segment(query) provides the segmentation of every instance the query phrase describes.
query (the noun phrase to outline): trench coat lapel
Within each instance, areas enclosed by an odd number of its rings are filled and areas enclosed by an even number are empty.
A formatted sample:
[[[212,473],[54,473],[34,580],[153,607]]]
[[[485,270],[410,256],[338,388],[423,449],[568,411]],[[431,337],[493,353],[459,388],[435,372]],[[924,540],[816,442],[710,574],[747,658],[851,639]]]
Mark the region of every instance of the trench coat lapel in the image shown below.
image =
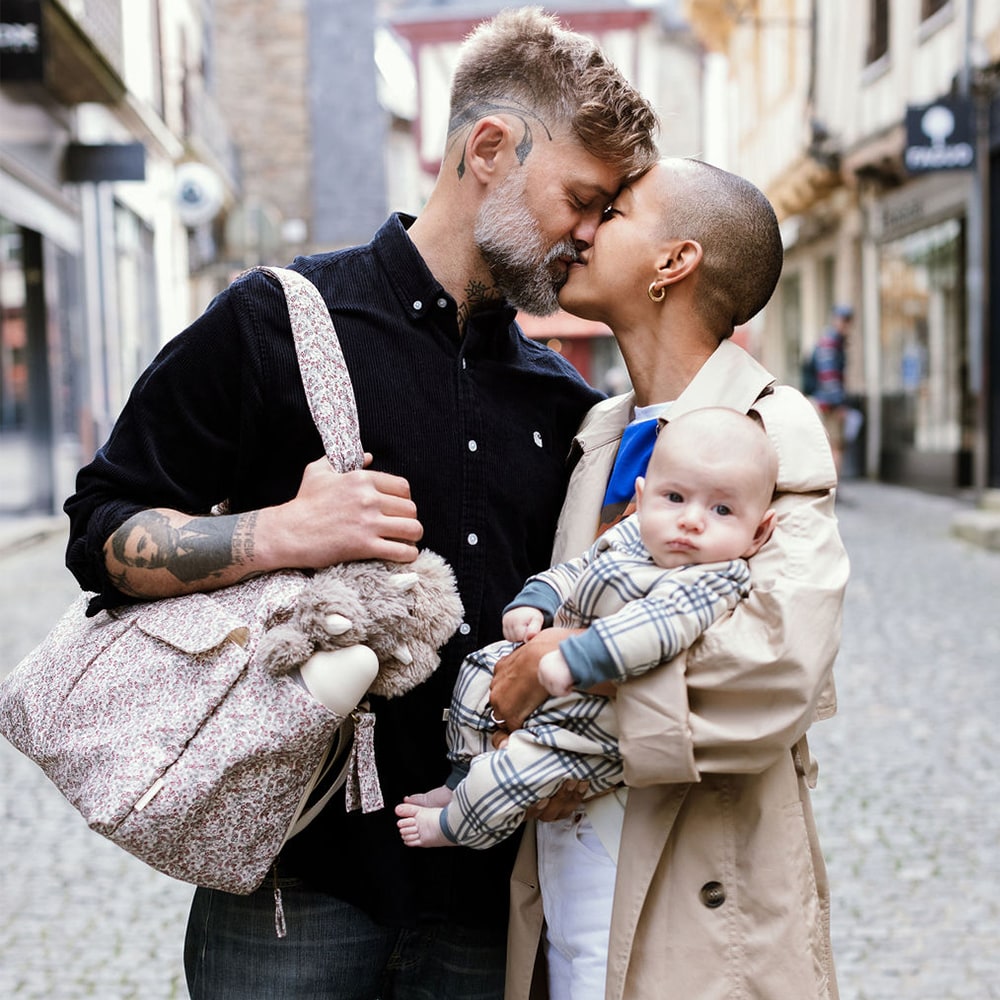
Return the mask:
[[[729,340],[725,340],[719,345],[671,407],[667,419],[675,419],[686,413],[703,407],[723,406],[747,413],[759,397],[775,383],[774,377],[744,350]]]
[[[556,532],[552,561],[556,563],[582,554],[592,543],[599,523],[604,494],[624,428],[633,418],[635,399],[631,392],[602,401],[590,410],[575,437],[571,459],[575,464],[573,476]],[[675,418],[686,412],[707,406],[724,406],[748,412],[756,400],[774,384],[774,377],[739,346],[727,340],[722,342],[709,358],[670,409],[669,418]]]

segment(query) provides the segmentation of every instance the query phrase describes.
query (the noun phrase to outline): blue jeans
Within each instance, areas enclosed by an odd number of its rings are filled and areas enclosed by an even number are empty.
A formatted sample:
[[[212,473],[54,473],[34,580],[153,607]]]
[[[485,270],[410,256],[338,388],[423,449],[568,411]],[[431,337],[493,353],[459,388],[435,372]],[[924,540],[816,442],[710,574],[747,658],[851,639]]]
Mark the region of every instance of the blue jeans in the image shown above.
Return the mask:
[[[294,880],[279,881],[288,936],[278,939],[275,929],[275,901],[271,879],[248,897],[197,888],[188,921],[184,958],[188,987],[192,1000],[502,1000],[506,951],[505,933],[454,924],[434,925],[418,930],[391,928],[374,923],[363,911],[328,894],[313,891]]]

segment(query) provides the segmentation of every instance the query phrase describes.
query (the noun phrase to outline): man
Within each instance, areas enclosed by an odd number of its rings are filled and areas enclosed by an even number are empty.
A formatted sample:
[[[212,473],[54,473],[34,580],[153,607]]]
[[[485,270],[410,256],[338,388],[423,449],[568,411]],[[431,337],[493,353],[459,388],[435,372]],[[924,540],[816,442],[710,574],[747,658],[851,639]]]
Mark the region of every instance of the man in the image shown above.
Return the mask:
[[[847,562],[833,512],[834,468],[816,412],[799,392],[782,385],[729,339],[734,329],[764,307],[779,277],[783,251],[774,211],[759,190],[740,178],[695,160],[664,160],[620,194],[559,295],[565,309],[610,325],[622,352],[635,392],[603,401],[591,411],[577,435],[575,465],[557,533],[553,562],[574,557],[590,546],[600,526],[628,513],[636,469],[621,477],[627,439],[642,441],[643,416],[651,423],[650,450],[658,419],[673,420],[701,407],[725,406],[760,419],[779,455],[774,533],[751,560],[751,594],[680,657],[616,688],[616,703],[626,788],[591,802],[569,822],[529,824],[512,880],[512,915],[507,1000],[526,1000],[541,983],[535,960],[556,949],[553,966],[578,953],[564,944],[597,932],[564,887],[604,877],[614,882],[612,911],[601,924],[607,944],[606,1000],[713,1000],[741,996],[835,1000],[837,991],[830,951],[828,887],[809,802],[809,786],[815,777],[804,734],[814,720],[834,713],[831,667],[837,651]],[[547,630],[498,665],[490,695],[495,715],[513,729],[546,695],[537,680],[537,663],[566,633]],[[589,997],[549,973],[554,999]]]
[[[362,444],[373,457],[364,471],[334,475],[307,410],[281,290],[258,273],[240,278],[164,350],[139,381],[111,437],[81,476],[66,509],[73,520],[68,563],[99,607],[223,586],[259,572],[369,558],[411,562],[420,542],[446,558],[458,580],[466,617],[434,677],[406,696],[386,702],[376,699],[376,758],[387,803],[444,780],[446,767],[443,715],[462,656],[499,636],[501,609],[526,576],[546,566],[566,480],[565,456],[575,427],[597,395],[558,355],[525,339],[514,321],[514,307],[542,314],[553,311],[569,266],[591,242],[602,212],[625,180],[642,172],[655,157],[653,111],[593,44],[533,8],[505,12],[476,30],[464,45],[453,82],[447,148],[433,193],[418,220],[393,215],[367,246],[297,260],[293,266],[316,283],[331,310],[357,397]],[[398,838],[392,811],[347,815],[339,794],[316,821],[288,843],[266,885],[248,898],[197,889],[189,923],[185,960],[191,997],[497,997],[502,993],[505,917],[475,905],[483,897],[505,899],[512,854],[503,848],[488,852],[408,852]],[[158,538],[177,537],[176,553],[129,559],[132,535],[146,537],[152,521]],[[275,895],[281,890],[288,937],[274,937]],[[224,499],[233,514],[207,516]]]

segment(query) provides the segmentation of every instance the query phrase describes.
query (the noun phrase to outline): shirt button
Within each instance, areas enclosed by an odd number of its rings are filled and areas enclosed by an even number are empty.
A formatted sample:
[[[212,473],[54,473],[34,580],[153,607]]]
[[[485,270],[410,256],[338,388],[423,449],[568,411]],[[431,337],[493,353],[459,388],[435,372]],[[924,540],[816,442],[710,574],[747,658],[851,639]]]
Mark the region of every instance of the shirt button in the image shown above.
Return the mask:
[[[478,544],[478,537],[476,533],[470,533],[467,537],[467,541],[470,546],[474,546]]]
[[[470,440],[468,443],[468,448],[471,453],[477,451],[478,446],[476,440]]]
[[[720,882],[714,881],[709,881],[703,885],[700,891],[700,897],[703,904],[709,908],[716,908],[720,906],[725,902],[726,894],[723,886]]]
[[[419,311],[423,308],[423,304],[421,300],[415,300],[412,305],[412,307],[415,311]]]
[[[468,635],[471,631],[471,626],[468,624],[463,622],[459,627],[458,631],[462,635]]]
[[[442,297],[438,299],[436,303],[439,308],[443,309],[447,307],[448,303],[446,299]]]

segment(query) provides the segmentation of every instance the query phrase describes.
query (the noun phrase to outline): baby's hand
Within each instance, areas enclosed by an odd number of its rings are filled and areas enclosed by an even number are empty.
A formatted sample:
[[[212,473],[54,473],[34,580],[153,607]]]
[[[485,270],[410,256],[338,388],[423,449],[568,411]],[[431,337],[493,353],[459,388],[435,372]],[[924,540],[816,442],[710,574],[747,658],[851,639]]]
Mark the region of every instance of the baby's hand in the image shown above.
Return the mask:
[[[551,696],[563,696],[569,694],[573,689],[573,678],[569,667],[561,652],[557,649],[545,654],[539,662],[538,673],[539,682]]]
[[[504,638],[511,642],[526,642],[535,637],[542,629],[544,622],[544,616],[540,610],[527,606],[523,606],[512,609],[504,614],[502,620],[502,627]]]

